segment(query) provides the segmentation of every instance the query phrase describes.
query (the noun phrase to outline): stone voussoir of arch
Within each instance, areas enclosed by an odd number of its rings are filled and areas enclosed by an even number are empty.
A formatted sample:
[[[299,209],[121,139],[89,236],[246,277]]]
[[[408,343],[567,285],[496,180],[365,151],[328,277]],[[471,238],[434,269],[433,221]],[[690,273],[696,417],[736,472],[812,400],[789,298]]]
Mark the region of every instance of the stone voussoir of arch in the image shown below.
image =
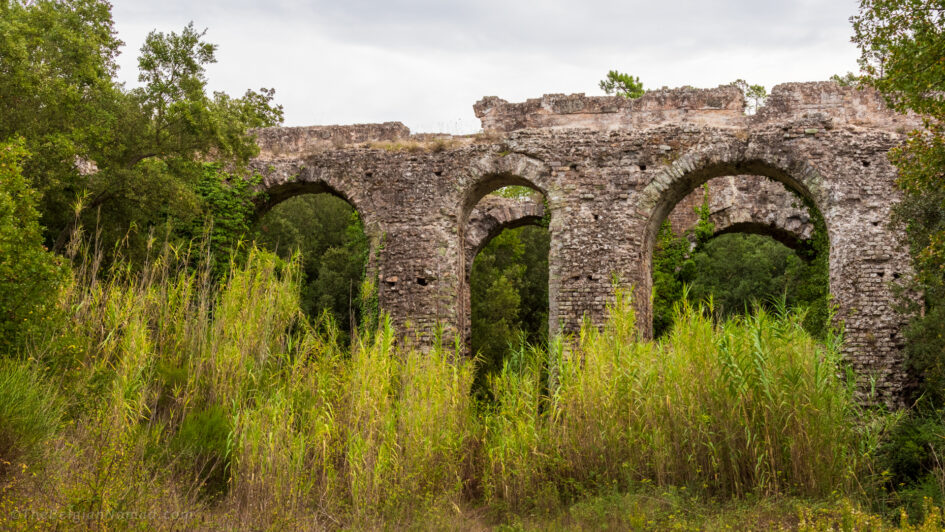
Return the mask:
[[[829,238],[830,289],[846,331],[843,353],[863,381],[873,378],[882,397],[896,397],[904,382],[901,329],[906,319],[895,312],[893,284],[910,274],[907,252],[899,246],[900,234],[889,223],[891,208],[900,196],[895,184],[896,172],[885,156],[920,120],[888,111],[878,93],[825,82],[776,85],[766,105],[750,117],[744,113],[744,97],[736,88],[651,90],[639,99],[556,94],[513,104],[492,96],[473,105],[485,132],[473,135],[412,134],[400,123],[257,130],[260,153],[251,166],[263,175],[261,211],[294,194],[327,191],[347,199],[361,214],[373,246],[369,274],[377,282],[379,303],[396,325],[431,342],[435,331],[463,338],[468,324],[468,251],[483,197],[500,186],[523,185],[541,192],[550,211],[549,321],[554,332],[569,333],[578,329],[584,316],[597,325],[604,321],[614,278],[635,289],[640,329],[650,331],[651,254],[656,231],[675,206],[706,181],[727,176],[754,175],[777,181],[801,195],[823,215]]]
[[[695,244],[694,230],[700,221],[696,208],[702,208],[708,194],[708,221],[712,224],[715,235],[733,232],[753,233],[767,235],[796,250],[812,237],[814,232],[813,217],[803,199],[779,182],[763,176],[740,175],[713,178],[706,183],[707,190],[697,187],[674,207],[669,217],[674,233],[686,235]]]

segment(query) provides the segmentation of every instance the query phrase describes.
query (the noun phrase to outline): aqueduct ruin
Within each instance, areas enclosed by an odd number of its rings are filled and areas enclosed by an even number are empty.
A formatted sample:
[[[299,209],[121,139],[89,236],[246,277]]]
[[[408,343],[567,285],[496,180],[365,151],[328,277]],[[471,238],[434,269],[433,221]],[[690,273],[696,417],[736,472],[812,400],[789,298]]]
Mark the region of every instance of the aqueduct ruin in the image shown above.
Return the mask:
[[[261,152],[252,164],[262,175],[266,200],[259,206],[261,211],[295,194],[327,192],[345,198],[360,214],[373,247],[369,274],[377,281],[379,303],[398,326],[429,335],[438,325],[464,338],[469,326],[468,284],[471,261],[485,243],[503,229],[535,221],[550,214],[549,321],[553,330],[576,331],[585,315],[594,323],[603,322],[614,278],[634,289],[641,329],[650,330],[651,259],[657,230],[678,204],[683,203],[672,222],[690,224],[685,205],[702,199],[701,184],[710,182],[713,221],[720,230],[763,232],[795,244],[811,236],[809,204],[822,215],[828,232],[830,288],[845,327],[844,354],[863,381],[873,377],[880,395],[895,397],[904,382],[901,329],[905,319],[894,311],[894,282],[909,274],[908,257],[888,219],[896,198],[895,171],[885,156],[915,125],[915,119],[888,111],[877,93],[820,81],[775,86],[766,105],[752,116],[745,115],[743,95],[737,88],[652,90],[639,99],[554,94],[516,104],[488,96],[473,106],[485,133],[466,136],[412,134],[400,123],[267,129],[257,132]],[[541,200],[507,200],[486,195],[508,185],[526,186],[540,193]]]

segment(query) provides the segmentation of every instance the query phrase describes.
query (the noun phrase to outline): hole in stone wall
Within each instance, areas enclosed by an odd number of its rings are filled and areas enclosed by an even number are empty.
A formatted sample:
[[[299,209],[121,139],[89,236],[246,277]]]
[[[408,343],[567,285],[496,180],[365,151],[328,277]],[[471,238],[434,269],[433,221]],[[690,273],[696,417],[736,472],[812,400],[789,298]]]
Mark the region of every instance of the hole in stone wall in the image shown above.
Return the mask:
[[[426,278],[422,277],[417,277],[416,280],[417,284],[421,286],[427,286],[428,282]]]
[[[577,168],[577,163],[570,163],[569,166],[570,170],[575,171]]]
[[[373,172],[372,172],[368,171],[370,172],[365,172],[365,174],[364,175],[369,178],[373,176]]]
[[[870,162],[866,160],[864,160],[863,159],[862,164],[864,167],[868,167],[870,166]]]
[[[435,172],[434,170],[434,175],[438,176],[442,176],[443,175],[443,171],[441,170],[436,170]]]
[[[599,220],[600,216],[597,214],[593,214],[593,218],[595,221]]]
[[[646,171],[647,167],[645,164],[642,164],[638,165],[640,171]]]

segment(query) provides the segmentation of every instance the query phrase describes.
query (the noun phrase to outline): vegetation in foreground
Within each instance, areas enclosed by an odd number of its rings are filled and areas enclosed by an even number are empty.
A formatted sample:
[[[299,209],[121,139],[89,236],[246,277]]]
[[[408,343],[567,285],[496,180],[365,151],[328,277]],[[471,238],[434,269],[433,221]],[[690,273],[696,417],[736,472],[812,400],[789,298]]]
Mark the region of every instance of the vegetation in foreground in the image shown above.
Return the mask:
[[[826,515],[800,500],[834,500],[839,492],[864,502],[875,482],[872,472],[884,420],[859,408],[842,378],[836,336],[821,344],[805,332],[797,315],[761,311],[750,317],[713,321],[710,309],[681,305],[671,335],[656,344],[638,338],[629,297],[618,291],[605,328],[585,327],[577,338],[552,344],[550,351],[526,348],[515,352],[488,383],[493,401],[478,403],[473,400],[474,362],[442,348],[423,353],[400,341],[383,318],[377,330],[359,332],[348,352],[330,318],[311,325],[300,308],[300,264],[252,249],[243,267],[233,267],[219,287],[212,282],[211,261],[197,269],[179,260],[184,252],[166,245],[139,273],[117,267],[101,276],[94,255],[57,296],[59,313],[27,341],[21,356],[5,359],[0,367],[0,419],[4,429],[0,524],[4,528],[46,527],[56,523],[86,527],[185,528],[203,526],[277,529],[318,527],[515,525],[573,527],[639,518],[659,523],[722,519],[714,509],[753,500],[776,508],[797,507],[788,525],[852,513],[880,522],[851,503],[829,502]],[[681,500],[705,514],[666,512]]]

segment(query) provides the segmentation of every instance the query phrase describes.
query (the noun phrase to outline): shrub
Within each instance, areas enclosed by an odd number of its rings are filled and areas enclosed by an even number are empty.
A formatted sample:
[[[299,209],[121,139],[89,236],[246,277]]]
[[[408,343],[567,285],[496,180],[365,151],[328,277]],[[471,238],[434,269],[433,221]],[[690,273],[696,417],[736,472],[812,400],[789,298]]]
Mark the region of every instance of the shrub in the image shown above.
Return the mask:
[[[202,486],[208,495],[222,494],[226,490],[230,464],[230,456],[228,442],[231,436],[232,427],[228,412],[219,405],[214,404],[205,408],[188,413],[181,423],[177,433],[173,438],[171,447],[177,458],[189,469],[188,473]]]
[[[61,259],[46,250],[42,243],[42,229],[39,223],[39,214],[35,207],[37,200],[37,194],[23,175],[20,163],[27,155],[20,142],[0,144],[0,354],[18,349],[29,332],[44,326],[55,306],[56,293],[61,283],[65,280],[66,268]]]
[[[930,502],[940,507],[945,499],[945,424],[945,412],[933,409],[931,400],[923,399],[915,408],[902,414],[891,428],[877,451],[876,470],[880,471],[881,486],[880,503],[886,508],[904,508],[913,519],[922,519],[926,514]]]

